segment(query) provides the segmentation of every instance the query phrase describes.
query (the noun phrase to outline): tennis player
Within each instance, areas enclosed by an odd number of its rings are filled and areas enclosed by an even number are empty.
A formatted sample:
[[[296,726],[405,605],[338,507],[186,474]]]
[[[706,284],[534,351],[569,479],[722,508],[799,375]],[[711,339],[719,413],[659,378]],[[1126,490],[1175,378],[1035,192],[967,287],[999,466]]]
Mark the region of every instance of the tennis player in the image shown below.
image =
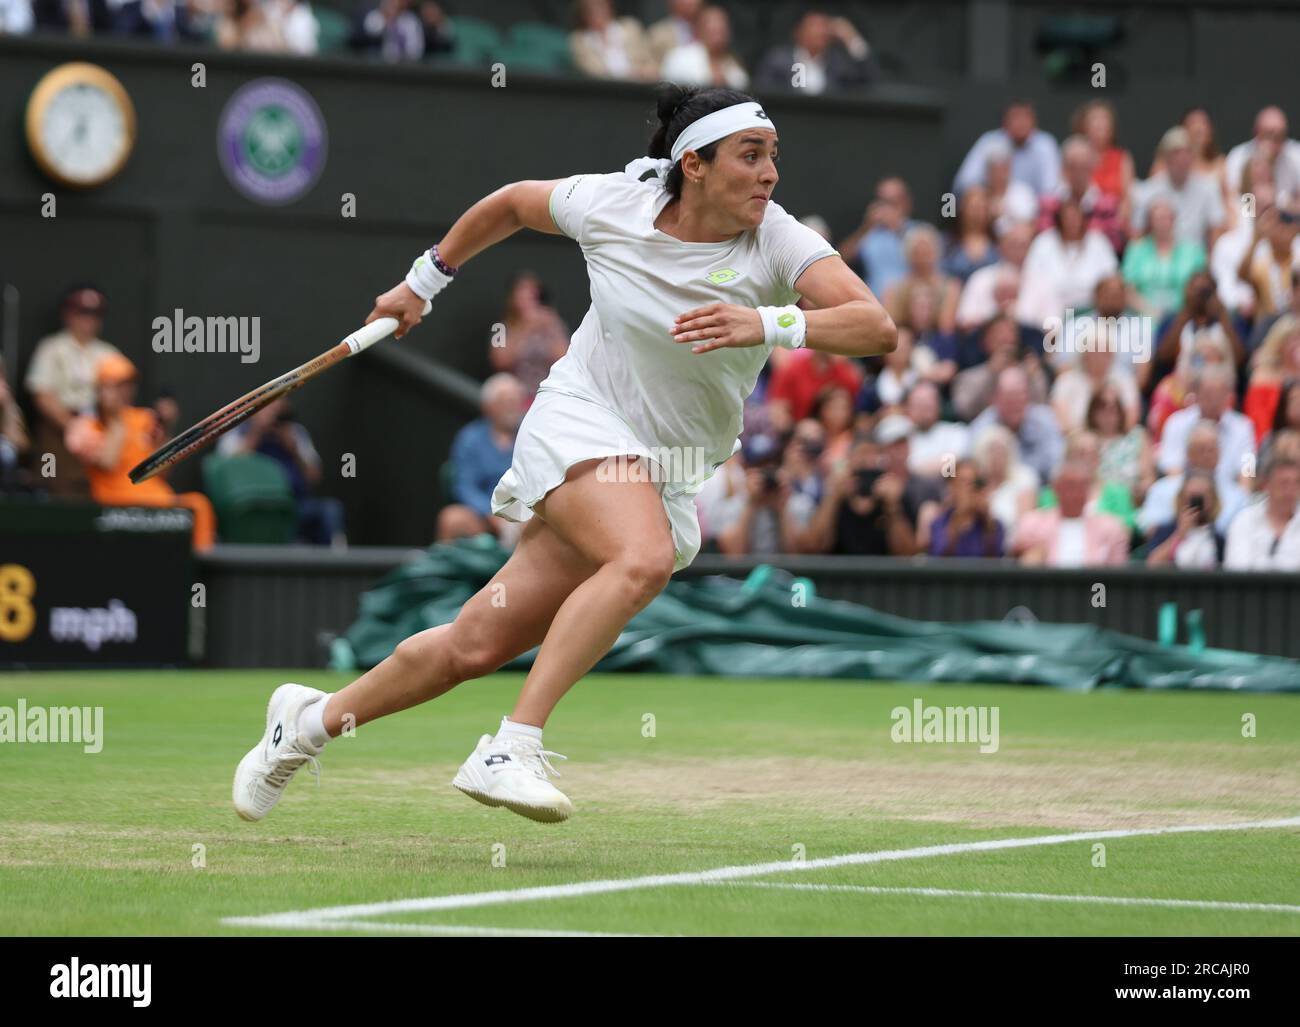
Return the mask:
[[[692,496],[738,446],[743,404],[774,346],[864,357],[894,350],[896,327],[875,297],[823,239],[773,202],[779,145],[776,127],[761,105],[744,93],[719,88],[687,89],[663,85],[658,93],[658,126],[645,156],[619,172],[510,183],[473,205],[434,247],[416,259],[404,281],[377,298],[368,320],[390,315],[400,320],[399,337],[420,322],[422,306],[453,282],[462,264],[523,228],[570,237],[580,245],[587,264],[592,302],[565,356],[556,362],[520,426],[511,467],[493,491],[493,513],[525,524],[517,548],[494,578],[462,607],[455,621],[408,637],[382,663],[333,695],[292,682],[270,696],[265,736],[239,763],[232,792],[237,813],[257,821],[270,811],[297,770],[316,759],[330,739],[350,728],[428,701],[540,645],[514,708],[494,734],[484,734],[451,783],[472,798],[546,823],[569,818],[573,804],[549,779],[555,772],[542,741],[542,729],[559,700],[612,646],[630,619],[663,589],[673,572],[691,563],[701,543]]]

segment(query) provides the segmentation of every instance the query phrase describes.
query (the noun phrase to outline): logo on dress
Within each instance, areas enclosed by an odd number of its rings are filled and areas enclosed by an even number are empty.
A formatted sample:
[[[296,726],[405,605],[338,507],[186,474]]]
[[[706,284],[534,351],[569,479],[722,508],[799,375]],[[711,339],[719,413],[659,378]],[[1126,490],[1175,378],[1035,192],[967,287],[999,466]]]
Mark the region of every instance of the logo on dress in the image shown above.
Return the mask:
[[[710,284],[719,285],[723,285],[731,283],[741,277],[741,273],[731,268],[724,268],[710,272],[705,278]]]

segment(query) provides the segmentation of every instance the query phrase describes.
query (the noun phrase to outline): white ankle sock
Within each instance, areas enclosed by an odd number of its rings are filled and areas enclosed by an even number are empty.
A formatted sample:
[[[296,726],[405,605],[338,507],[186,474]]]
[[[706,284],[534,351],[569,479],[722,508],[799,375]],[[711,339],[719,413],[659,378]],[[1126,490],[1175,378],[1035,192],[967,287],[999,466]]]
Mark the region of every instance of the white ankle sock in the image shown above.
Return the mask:
[[[327,694],[320,699],[307,705],[301,712],[298,720],[297,729],[309,742],[315,748],[322,748],[331,738],[324,725],[324,710],[331,695]]]
[[[516,723],[512,721],[507,717],[503,717],[500,727],[494,740],[502,740],[510,736],[531,738],[541,742],[543,729],[532,725]]]

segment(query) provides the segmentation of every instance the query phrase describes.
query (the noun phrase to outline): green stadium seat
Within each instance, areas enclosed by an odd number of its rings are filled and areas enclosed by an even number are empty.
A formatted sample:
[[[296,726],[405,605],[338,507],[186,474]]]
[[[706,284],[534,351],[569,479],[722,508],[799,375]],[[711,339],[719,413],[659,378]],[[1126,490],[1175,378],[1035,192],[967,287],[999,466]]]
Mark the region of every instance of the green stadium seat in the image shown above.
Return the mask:
[[[463,16],[456,16],[449,18],[455,29],[455,48],[451,58],[459,63],[470,64],[485,64],[495,59],[496,55],[502,50],[504,45],[500,32],[488,22],[475,18]]]
[[[217,517],[219,540],[228,543],[261,544],[283,544],[293,541],[296,533],[297,513],[288,477],[276,460],[255,453],[232,456],[211,455],[203,463],[205,490],[213,504]]]
[[[506,48],[501,58],[508,66],[520,66],[532,69],[561,72],[571,69],[571,52],[568,32],[554,26],[537,22],[521,22],[511,26]]]
[[[336,10],[314,5],[313,12],[319,25],[318,50],[320,54],[336,53],[347,49],[351,28],[348,17]]]

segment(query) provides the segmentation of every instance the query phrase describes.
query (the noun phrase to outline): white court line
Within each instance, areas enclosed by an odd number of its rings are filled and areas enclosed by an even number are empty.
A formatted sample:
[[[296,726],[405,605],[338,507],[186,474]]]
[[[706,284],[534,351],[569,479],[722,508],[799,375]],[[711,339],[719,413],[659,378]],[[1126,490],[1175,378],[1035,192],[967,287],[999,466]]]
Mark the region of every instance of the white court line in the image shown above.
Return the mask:
[[[372,933],[497,937],[547,937],[602,938],[657,937],[652,935],[604,932],[446,925],[356,920],[313,920],[309,925],[312,929],[346,931],[356,930]],[[221,923],[231,926],[262,926],[256,918],[236,918],[225,918]]]
[[[227,925],[274,928],[320,928],[328,922],[397,913],[438,911],[571,898],[616,892],[683,885],[693,885],[771,875],[911,859],[1129,837],[1292,827],[1300,826],[1300,817],[1232,824],[1193,825],[1162,828],[1110,830],[1015,838],[855,853],[798,862],[790,860],[723,867],[702,871],[580,882],[570,884],[470,893],[321,908],[222,920]]]
[[[1204,900],[1196,900],[1033,893],[943,889],[919,887],[895,887],[778,882],[722,881],[708,883],[723,887],[746,887],[804,891],[882,895],[913,895],[931,897],[985,898],[1068,903],[1090,903],[1114,905],[1293,913],[1300,914],[1300,905]]]

